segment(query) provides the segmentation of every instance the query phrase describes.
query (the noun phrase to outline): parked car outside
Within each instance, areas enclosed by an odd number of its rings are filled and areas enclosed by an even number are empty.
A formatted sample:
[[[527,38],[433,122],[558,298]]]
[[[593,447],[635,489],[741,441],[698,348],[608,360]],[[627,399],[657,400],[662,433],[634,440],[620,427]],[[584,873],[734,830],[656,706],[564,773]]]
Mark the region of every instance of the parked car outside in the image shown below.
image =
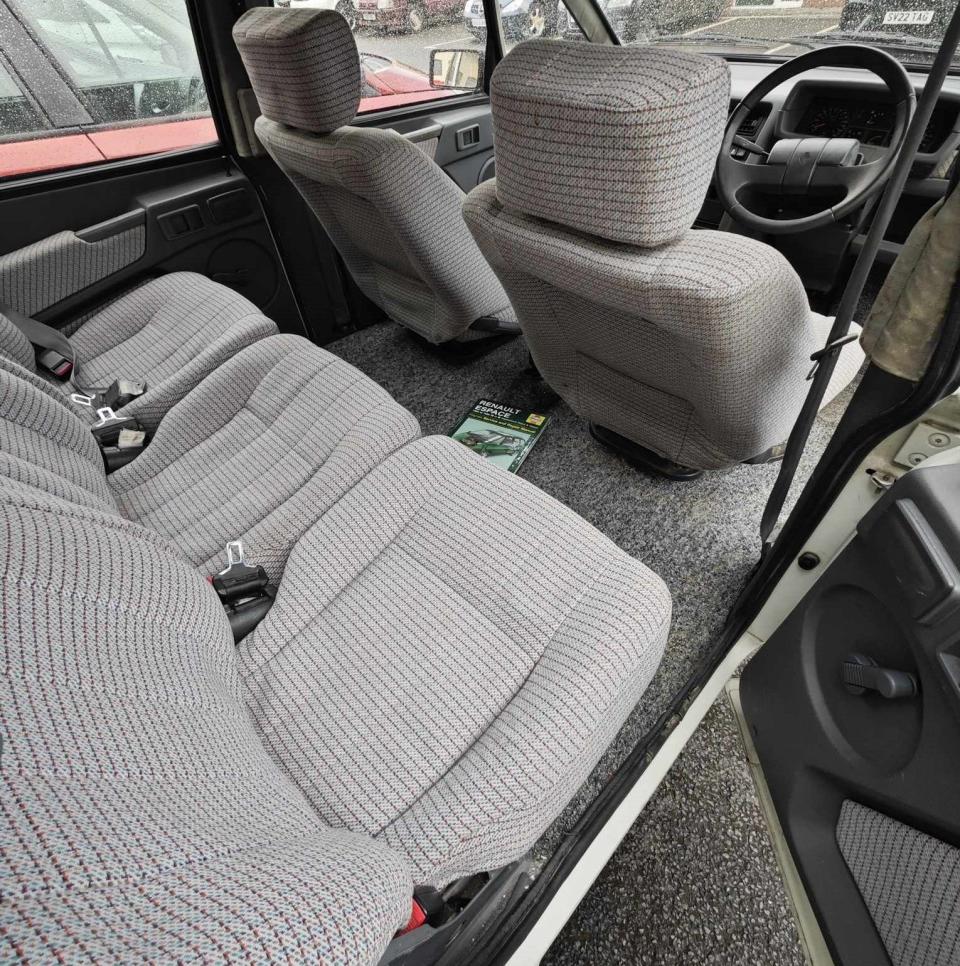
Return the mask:
[[[0,176],[10,176],[174,150],[217,142],[217,137],[183,0],[95,0],[0,0],[0,6],[23,31],[16,36],[0,36]]]
[[[663,33],[676,33],[715,22],[720,16],[728,0],[692,0],[680,5],[664,4],[656,0],[601,0],[601,6],[623,42],[646,42]],[[516,42],[537,37],[570,37],[581,33],[561,0],[499,0],[505,39]],[[464,10],[464,26],[478,40],[483,40],[486,34],[482,0],[467,0]]]
[[[872,32],[930,39],[939,41],[943,36],[955,5],[951,0],[847,0],[841,13],[840,30],[868,34]]]
[[[721,16],[727,4],[727,0],[686,0],[682,3],[663,3],[658,0],[601,0],[601,6],[623,43],[644,43],[654,40],[658,35],[680,33],[716,22]]]
[[[575,25],[561,0],[500,0],[500,13],[505,38],[510,42],[542,37],[564,36]],[[482,0],[467,0],[464,10],[464,25],[473,37],[481,41],[485,38],[486,30]]]
[[[459,91],[438,89],[432,86],[428,75],[411,67],[403,65],[377,54],[361,52],[362,84],[362,97],[358,113],[421,102],[427,94],[431,100],[458,95]]]
[[[275,6],[279,7],[302,8],[314,8],[334,10],[344,16],[350,26],[351,30],[355,30],[357,23],[357,10],[355,0],[275,0]]]
[[[420,33],[429,22],[440,20],[451,20],[457,16],[462,0],[357,0],[358,26],[382,30],[395,30],[411,34]]]

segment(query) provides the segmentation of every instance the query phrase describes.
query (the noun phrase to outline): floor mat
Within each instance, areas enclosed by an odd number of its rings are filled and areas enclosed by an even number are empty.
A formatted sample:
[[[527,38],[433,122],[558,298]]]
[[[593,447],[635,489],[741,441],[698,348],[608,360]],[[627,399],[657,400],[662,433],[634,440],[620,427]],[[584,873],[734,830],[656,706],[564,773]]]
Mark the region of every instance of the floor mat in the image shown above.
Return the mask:
[[[519,474],[574,509],[628,552],[644,562],[667,582],[674,599],[673,623],[665,657],[646,694],[578,794],[539,843],[535,854],[547,857],[640,739],[650,731],[718,638],[728,610],[759,556],[759,518],[777,472],[777,465],[739,466],[729,471],[708,473],[694,482],[672,482],[647,476],[595,442],[584,423],[528,368],[527,349],[519,337],[468,363],[451,362],[397,325],[384,322],[345,337],[327,347],[375,379],[418,417],[424,434],[449,432],[479,397],[552,415],[551,423],[521,469]],[[819,416],[797,478],[804,481],[816,463],[850,394],[846,392]]]
[[[755,964],[764,966],[802,966],[805,960],[792,911],[781,879],[741,740],[735,714],[724,691],[718,699],[655,794],[543,960],[544,966],[580,966],[584,964]]]

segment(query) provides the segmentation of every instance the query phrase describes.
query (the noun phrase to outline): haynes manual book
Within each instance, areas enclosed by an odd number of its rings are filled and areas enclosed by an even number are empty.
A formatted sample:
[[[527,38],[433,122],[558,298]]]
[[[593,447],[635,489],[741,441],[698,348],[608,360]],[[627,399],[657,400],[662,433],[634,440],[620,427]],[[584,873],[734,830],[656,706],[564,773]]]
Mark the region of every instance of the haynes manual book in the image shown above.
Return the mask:
[[[517,471],[536,442],[549,420],[549,416],[525,411],[481,398],[449,434],[455,439],[493,463],[513,472]]]

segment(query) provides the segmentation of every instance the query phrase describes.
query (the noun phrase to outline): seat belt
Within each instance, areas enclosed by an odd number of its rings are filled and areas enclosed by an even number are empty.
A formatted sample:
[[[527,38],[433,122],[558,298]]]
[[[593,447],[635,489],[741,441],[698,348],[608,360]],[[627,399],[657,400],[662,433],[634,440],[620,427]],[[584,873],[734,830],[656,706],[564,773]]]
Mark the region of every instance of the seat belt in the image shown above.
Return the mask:
[[[826,344],[811,356],[814,367],[808,376],[812,384],[788,440],[778,475],[762,515],[760,527],[763,555],[771,548],[771,536],[779,518],[843,345],[852,340],[848,330],[868,277],[908,178],[960,41],[960,5],[954,11],[940,47],[933,61],[902,148],[841,298]]]
[[[123,407],[146,391],[146,383],[137,380],[117,379],[104,389],[84,387],[78,380],[79,364],[73,344],[61,331],[0,303],[0,313],[7,317],[22,333],[37,351],[37,362],[40,367],[62,381],[70,381],[79,390],[70,397],[78,405],[90,406],[98,410],[105,407],[115,411]]]
[[[63,381],[69,380],[76,370],[76,354],[70,340],[55,328],[42,323],[1,303],[0,312],[10,320],[22,333],[37,351],[37,363],[46,371]]]

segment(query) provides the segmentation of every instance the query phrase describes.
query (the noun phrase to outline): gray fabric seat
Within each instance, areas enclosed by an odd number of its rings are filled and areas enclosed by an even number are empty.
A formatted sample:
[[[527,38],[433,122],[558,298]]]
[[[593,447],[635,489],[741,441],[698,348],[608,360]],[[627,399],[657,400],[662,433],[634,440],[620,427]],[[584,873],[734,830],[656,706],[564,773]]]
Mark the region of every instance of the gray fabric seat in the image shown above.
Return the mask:
[[[256,121],[257,136],[318,217],[360,289],[390,317],[434,344],[482,335],[474,324],[493,319],[505,331],[519,331],[508,297],[463,223],[461,211],[463,193],[421,149],[394,131],[351,127],[361,95],[360,61],[353,36],[344,18],[330,10],[256,8],[248,11],[238,21],[233,33],[264,115]]]
[[[276,325],[243,296],[198,274],[177,271],[140,285],[72,328],[70,339],[79,361],[81,382],[86,386],[105,388],[119,377],[145,381],[148,390],[121,410],[126,415],[135,416],[146,429],[153,430],[170,408],[226,360],[245,347],[276,333]],[[0,315],[0,353],[35,372],[34,350],[15,326]],[[51,377],[50,382],[67,396],[74,388]],[[90,422],[96,417],[89,409],[77,409]]]
[[[760,456],[786,440],[806,393],[811,354],[825,344],[831,321],[811,311],[801,280],[779,251],[738,234],[691,230],[709,185],[729,106],[729,72],[723,59],[647,47],[612,47],[583,43],[531,41],[516,46],[493,72],[491,99],[497,154],[497,178],[473,189],[464,205],[465,220],[510,296],[534,360],[544,379],[583,417],[675,463],[698,469],[716,469]],[[844,347],[825,403],[854,377],[864,357],[857,344]]]
[[[288,470],[254,459],[256,473],[278,489],[279,515],[244,517],[244,507],[219,502],[221,453],[236,437],[212,435],[214,457],[187,439],[186,455],[157,489],[174,500],[159,514],[137,513],[145,532],[196,568],[210,572],[206,539],[215,551],[228,538],[242,535],[275,577],[285,562],[279,593],[270,615],[240,648],[245,699],[268,750],[300,787],[325,824],[380,838],[405,858],[417,881],[438,883],[503,864],[523,853],[564,806],[641,696],[662,656],[670,615],[670,596],[658,577],[548,495],[487,463],[447,437],[414,440],[389,454],[384,438],[359,431],[294,492],[282,491]],[[5,370],[0,372],[0,478],[26,498],[57,500],[128,529],[132,487],[104,477],[90,433],[56,396]],[[225,426],[237,419],[237,437],[252,435],[244,414],[288,382],[306,384],[283,369],[288,341],[303,361],[302,339],[279,336],[244,351],[207,381],[233,378],[258,353],[274,356],[217,416]],[[367,381],[346,364],[314,348],[317,377],[352,410],[361,404],[349,386]],[[417,427],[399,406],[383,407],[384,392],[368,384],[365,410],[410,436]],[[120,474],[167,446],[164,435],[205,391],[203,384],[169,413],[150,449]],[[101,564],[115,579],[119,603],[136,583],[137,555]],[[171,525],[192,499],[205,499],[198,480],[213,490],[208,519],[190,513],[186,530]],[[287,536],[276,558],[258,554],[262,522],[266,540]],[[326,476],[325,467],[340,462],[343,473]],[[221,480],[230,480],[233,468],[227,460]]]
[[[263,565],[273,580],[281,576],[291,547],[312,522],[388,455],[420,434],[416,419],[359,370],[297,336],[277,335],[248,347],[222,365],[167,414],[147,449],[133,462],[105,478],[100,452],[85,424],[52,393],[37,392],[27,379],[0,370],[0,399],[5,403],[0,428],[0,472],[80,503],[118,512],[168,538],[204,574],[222,570],[225,543],[242,537],[249,558]]]
[[[531,485],[488,464],[448,437],[428,437],[409,444],[385,461],[317,522],[293,551],[276,603],[266,619],[240,646],[241,671],[249,707],[265,744],[329,826],[369,833],[405,857],[417,883],[444,884],[462,875],[499,867],[524,854],[569,801],[645,691],[663,654],[672,608],[662,580],[571,511]]]
[[[219,600],[202,576],[159,536],[112,513],[77,505],[0,478],[0,528],[4,535],[0,582],[2,610],[0,717],[3,759],[0,784],[0,959],[9,962],[115,962],[314,961],[349,964],[374,963],[410,914],[412,881],[404,859],[370,837],[328,828],[264,749],[244,706],[235,646]]]

